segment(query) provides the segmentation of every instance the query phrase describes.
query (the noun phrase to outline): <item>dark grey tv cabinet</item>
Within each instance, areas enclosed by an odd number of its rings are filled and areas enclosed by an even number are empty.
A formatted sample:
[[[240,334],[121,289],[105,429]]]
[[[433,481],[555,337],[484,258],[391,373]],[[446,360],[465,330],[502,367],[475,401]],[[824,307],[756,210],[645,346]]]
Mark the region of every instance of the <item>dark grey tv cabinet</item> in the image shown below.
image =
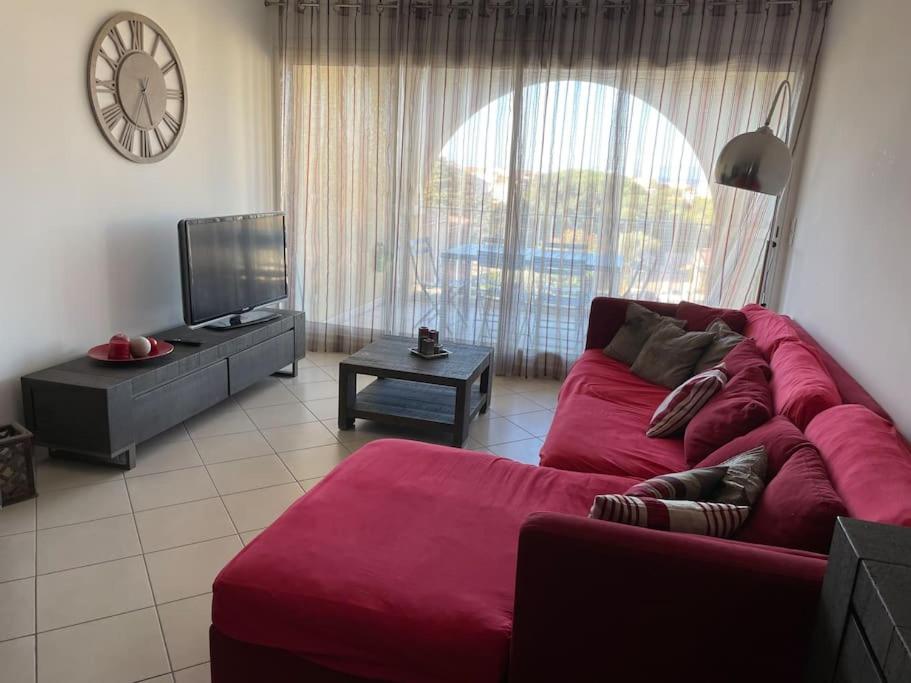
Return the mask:
[[[135,466],[136,445],[172,427],[288,366],[296,373],[296,361],[305,356],[305,317],[301,311],[277,311],[278,319],[251,326],[225,330],[174,328],[151,335],[160,339],[178,338],[200,340],[201,346],[176,345],[172,353],[157,360],[125,365],[107,364],[84,356],[21,378],[26,426],[33,432],[36,444],[46,446],[52,456],[95,461],[130,469]]]

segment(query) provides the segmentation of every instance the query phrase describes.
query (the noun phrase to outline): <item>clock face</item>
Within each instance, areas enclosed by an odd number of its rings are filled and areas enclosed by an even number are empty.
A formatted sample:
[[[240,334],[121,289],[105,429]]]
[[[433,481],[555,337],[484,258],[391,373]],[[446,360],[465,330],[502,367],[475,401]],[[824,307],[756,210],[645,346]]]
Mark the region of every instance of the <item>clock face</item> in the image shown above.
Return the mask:
[[[134,162],[149,163],[161,160],[173,150],[182,135],[186,120],[187,104],[185,76],[178,56],[170,40],[156,23],[141,15],[133,13],[120,13],[109,19],[101,28],[93,43],[88,66],[88,82],[91,102],[98,125],[109,142],[122,155]]]

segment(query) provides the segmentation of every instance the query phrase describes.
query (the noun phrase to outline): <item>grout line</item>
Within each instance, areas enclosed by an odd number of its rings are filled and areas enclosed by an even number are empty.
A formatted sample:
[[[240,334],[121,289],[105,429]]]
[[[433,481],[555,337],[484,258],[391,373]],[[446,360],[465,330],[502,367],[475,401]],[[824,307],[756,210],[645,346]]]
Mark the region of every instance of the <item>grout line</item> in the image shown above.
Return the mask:
[[[162,642],[168,662],[168,668],[173,671],[173,665],[167,643],[160,615],[157,609],[155,591],[152,581],[141,537],[136,519],[129,487],[127,486],[127,495],[131,510],[131,514],[137,539],[142,553],[143,566],[145,567],[146,577],[151,595],[152,595],[153,607],[158,624]],[[193,446],[199,456],[194,442]]]

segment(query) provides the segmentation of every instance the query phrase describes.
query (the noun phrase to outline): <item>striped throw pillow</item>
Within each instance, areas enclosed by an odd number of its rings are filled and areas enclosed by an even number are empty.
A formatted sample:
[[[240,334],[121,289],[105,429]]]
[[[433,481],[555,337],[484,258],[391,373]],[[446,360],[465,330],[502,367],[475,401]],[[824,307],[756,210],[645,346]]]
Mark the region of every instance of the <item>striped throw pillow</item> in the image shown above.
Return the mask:
[[[623,495],[664,499],[689,500],[696,500],[709,499],[712,493],[724,479],[728,466],[722,465],[712,467],[698,468],[686,471],[657,476],[634,485]]]
[[[711,398],[724,388],[727,378],[722,364],[688,379],[671,392],[658,407],[653,415],[646,433],[647,437],[669,437],[683,430],[688,423]]]
[[[750,507],[719,503],[677,500],[666,500],[620,495],[598,495],[595,499],[589,515],[590,518],[627,524],[647,528],[728,538],[733,535],[745,521],[750,511]]]

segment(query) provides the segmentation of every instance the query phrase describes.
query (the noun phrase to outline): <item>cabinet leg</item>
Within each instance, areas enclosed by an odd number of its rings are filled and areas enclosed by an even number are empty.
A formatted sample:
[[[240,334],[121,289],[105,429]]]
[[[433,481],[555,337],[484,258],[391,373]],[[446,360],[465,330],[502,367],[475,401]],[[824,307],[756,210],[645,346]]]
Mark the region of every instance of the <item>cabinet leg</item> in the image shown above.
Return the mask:
[[[338,428],[341,430],[349,430],[353,428],[355,423],[354,418],[350,416],[354,408],[356,397],[356,373],[349,370],[340,364],[339,376]]]
[[[48,448],[48,453],[50,457],[58,459],[93,463],[117,468],[127,470],[133,469],[136,464],[136,447],[135,443],[122,450],[114,454],[110,455],[102,453],[88,453],[78,452],[61,449]]]

